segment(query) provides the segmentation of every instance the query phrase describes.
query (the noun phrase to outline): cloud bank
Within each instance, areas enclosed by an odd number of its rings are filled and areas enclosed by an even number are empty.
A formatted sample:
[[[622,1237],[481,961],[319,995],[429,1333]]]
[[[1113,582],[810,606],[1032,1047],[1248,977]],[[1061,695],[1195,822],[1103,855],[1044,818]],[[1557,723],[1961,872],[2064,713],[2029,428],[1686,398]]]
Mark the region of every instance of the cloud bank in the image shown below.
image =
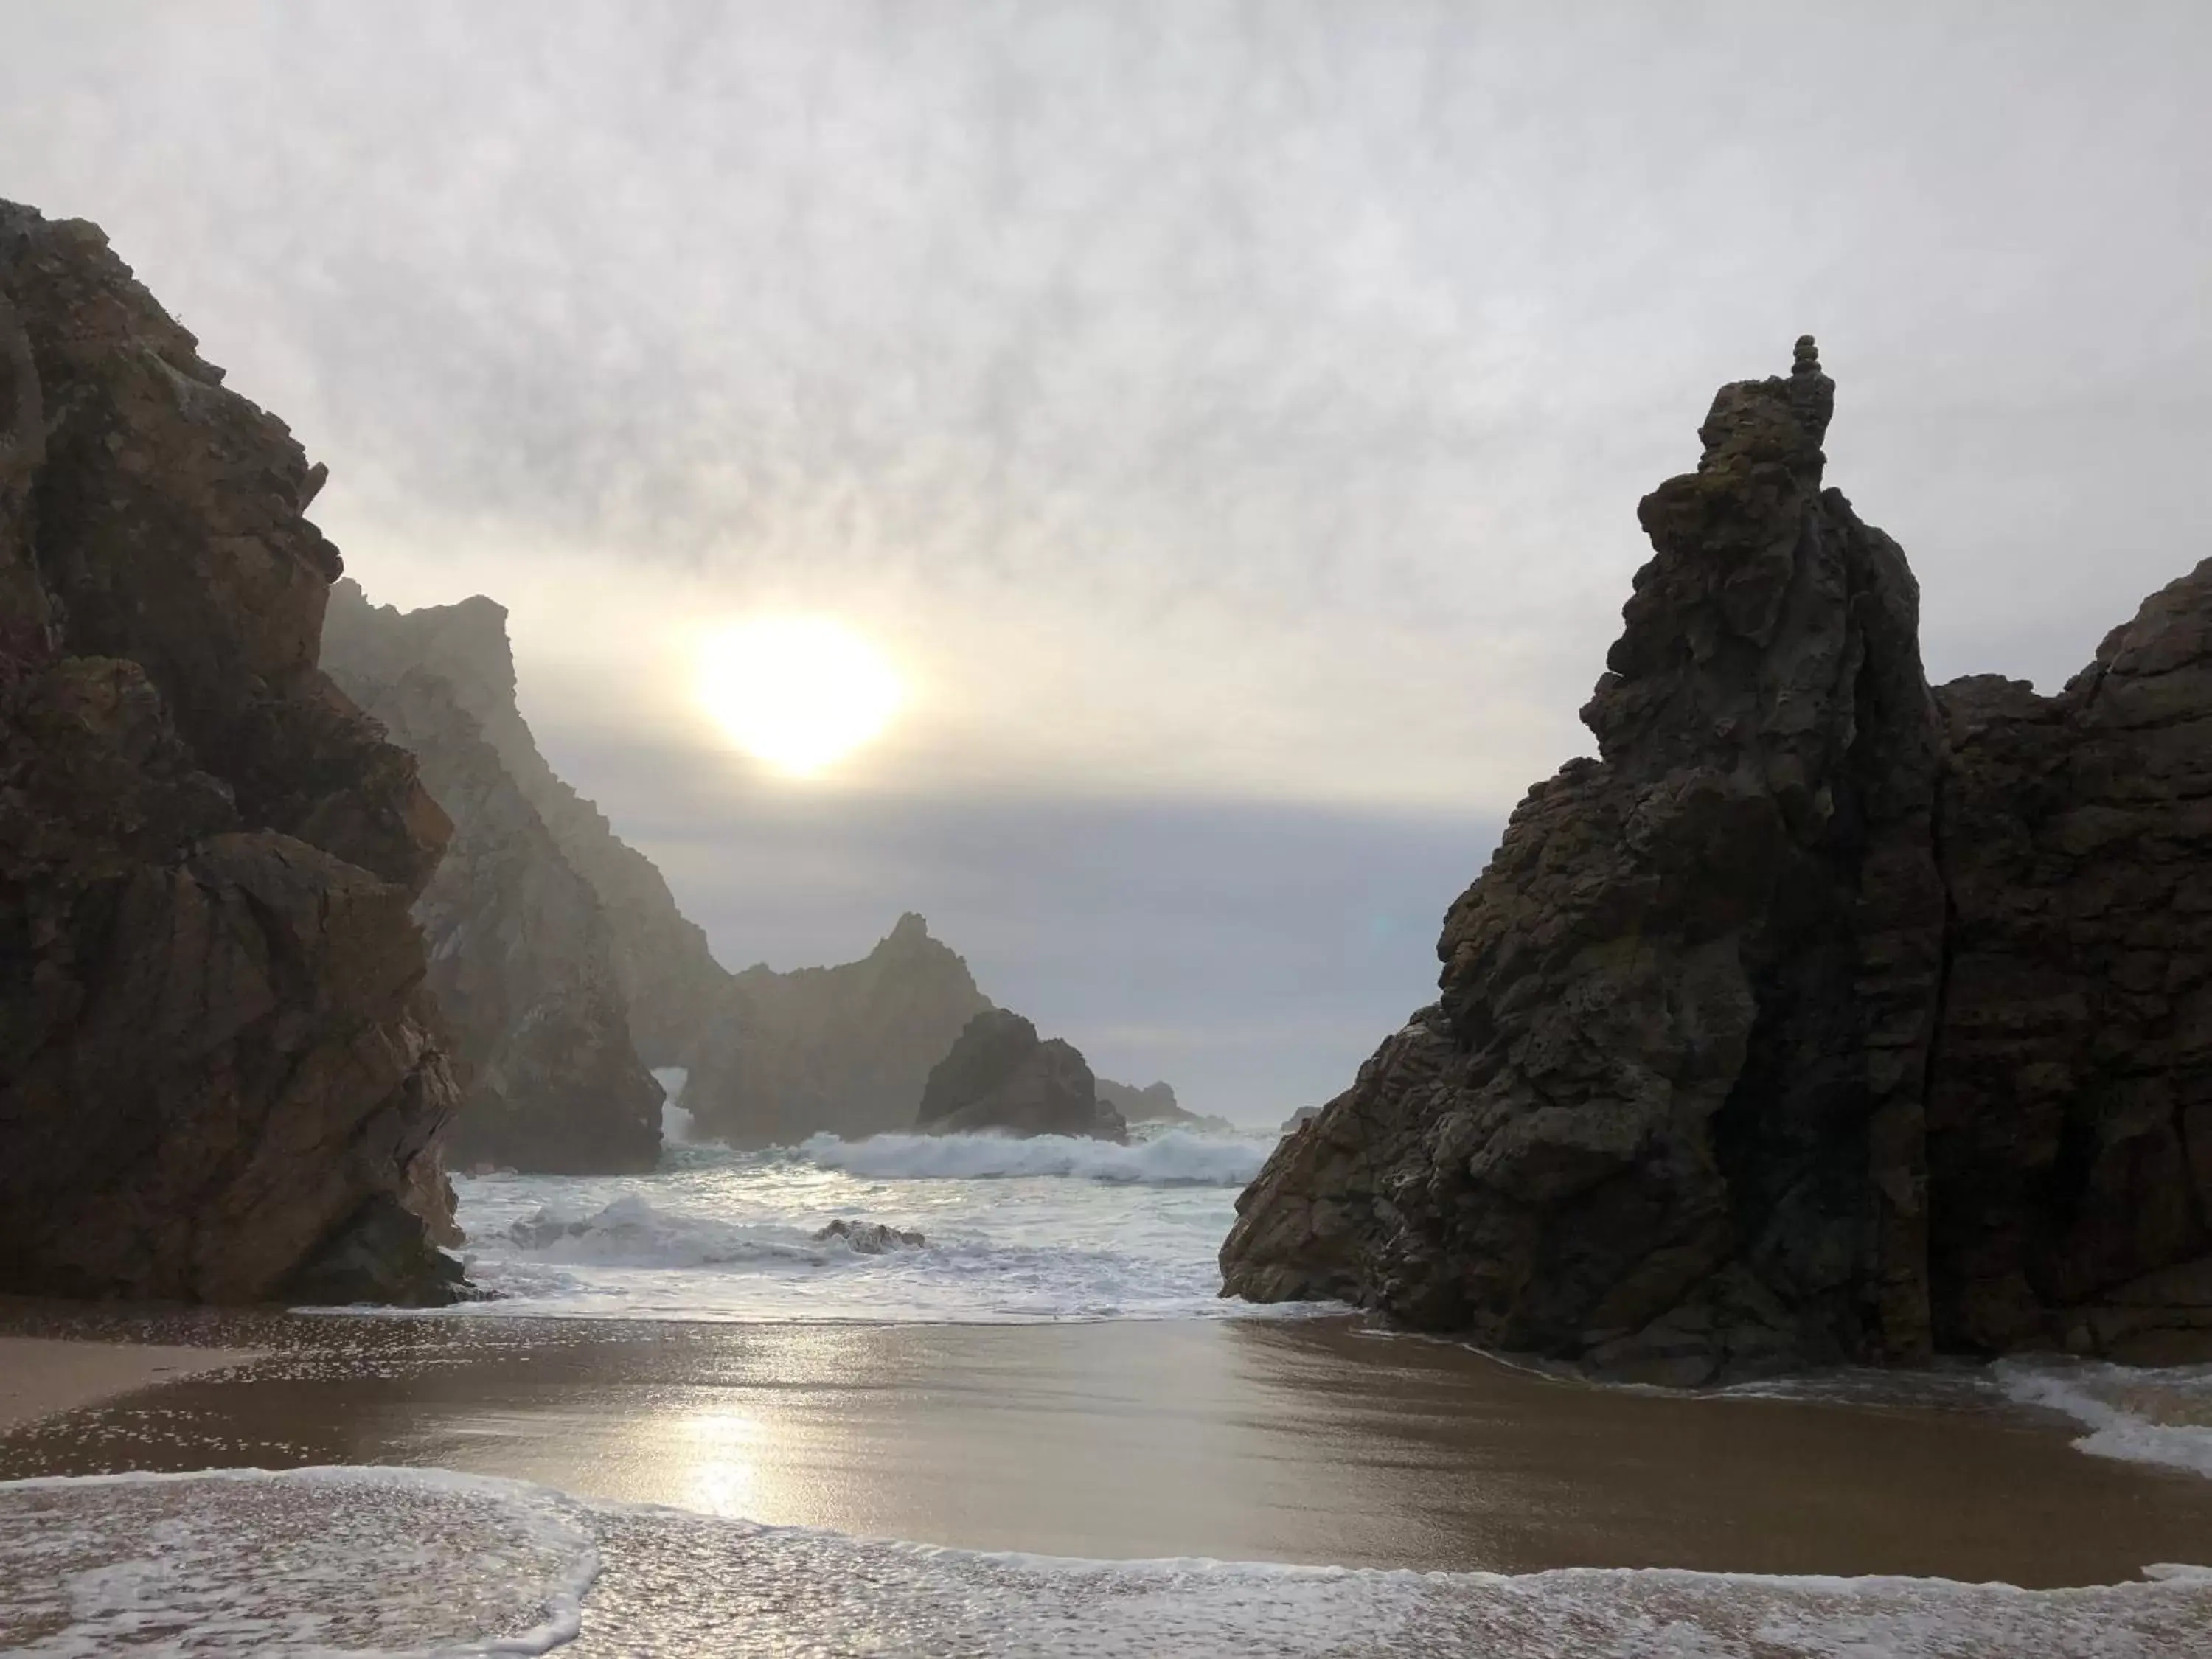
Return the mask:
[[[1002,999],[1198,1050],[1210,1034],[1349,1027],[1401,1014],[1432,974],[1425,939],[1524,785],[1585,745],[1575,722],[1643,552],[1634,501],[1692,459],[1703,400],[1721,379],[1783,370],[1795,335],[1814,331],[1841,386],[1831,471],[1921,572],[1930,669],[2061,680],[2147,590],[2205,552],[2191,486],[2212,428],[2212,14],[2197,6],[1575,6],[1133,0],[1127,3],[202,4],[0,4],[0,192],[97,221],[249,395],[286,415],[333,476],[317,512],[375,599],[412,605],[489,591],[512,608],[527,711],[552,754],[672,871],[730,959],[848,954],[915,902],[973,955],[1006,947]],[[862,763],[797,796],[752,775],[696,710],[689,654],[708,628],[764,609],[830,613],[868,633],[910,679],[911,713]],[[1224,1063],[1200,1104],[1270,1111],[1332,1091],[1369,1042],[1346,1034],[1259,1075]],[[1390,958],[1338,953],[1305,988],[1246,981],[1374,904],[1415,912]],[[1252,893],[1221,910],[1121,902],[1133,887]],[[1022,878],[967,898],[966,852],[987,843]],[[1384,874],[1319,848],[1352,823]],[[787,901],[798,865],[818,872],[811,922]],[[771,828],[779,811],[811,821],[806,846]]]

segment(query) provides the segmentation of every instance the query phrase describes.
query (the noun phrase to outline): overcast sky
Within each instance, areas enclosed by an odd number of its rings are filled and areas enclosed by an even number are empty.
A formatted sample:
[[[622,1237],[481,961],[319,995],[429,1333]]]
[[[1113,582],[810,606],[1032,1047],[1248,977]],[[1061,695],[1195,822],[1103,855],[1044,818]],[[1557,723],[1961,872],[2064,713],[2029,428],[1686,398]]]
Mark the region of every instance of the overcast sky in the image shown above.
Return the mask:
[[[1694,429],[1719,381],[1785,370],[1795,336],[1813,331],[1839,387],[1829,477],[1904,544],[1921,577],[1930,673],[1997,671],[2056,687],[2148,591],[2212,551],[2197,499],[2212,416],[2212,4],[1660,5],[886,0],[878,4],[0,3],[0,195],[96,222],[241,391],[283,416],[332,476],[315,512],[374,599],[412,606],[485,591],[510,606],[526,710],[551,759],[657,860],[730,965],[854,957],[910,907],[969,958],[985,989],[1133,1081],[1166,1075],[1194,1106],[1270,1120],[1328,1096],[1433,984],[1436,925],[1526,785],[1586,745],[1576,721],[1642,557],[1637,497],[1695,459]],[[719,738],[690,691],[702,631],[763,610],[834,615],[878,643],[910,685],[904,717],[849,766],[805,782],[769,776]]]

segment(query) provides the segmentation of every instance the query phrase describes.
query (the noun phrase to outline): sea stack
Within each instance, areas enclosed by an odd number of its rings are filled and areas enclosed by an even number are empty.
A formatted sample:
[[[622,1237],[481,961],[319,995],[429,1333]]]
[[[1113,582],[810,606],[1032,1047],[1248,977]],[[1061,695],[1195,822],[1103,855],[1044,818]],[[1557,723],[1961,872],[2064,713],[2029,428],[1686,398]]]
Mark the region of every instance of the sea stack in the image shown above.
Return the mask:
[[[1118,1111],[1098,1098],[1094,1074],[1079,1050],[1061,1038],[1041,1042],[1033,1022],[1009,1011],[993,1008],[975,1016],[928,1077],[914,1127],[930,1133],[993,1133],[1024,1137],[1048,1134],[1125,1142],[1127,1127]]]
[[[339,554],[302,515],[324,478],[282,423],[233,392],[92,227],[0,202],[0,1291],[52,1295],[204,1300],[450,1300],[459,1269],[430,1242],[451,1225],[451,1202],[434,1148],[459,1097],[423,995],[424,951],[409,908],[435,869],[449,827],[414,767],[318,668],[318,642]]]
[[[738,1146],[795,1144],[818,1132],[850,1139],[911,1129],[929,1075],[973,1017],[992,1007],[961,955],[932,935],[923,916],[908,911],[865,957],[854,962],[779,972],[760,964],[734,975],[708,1006],[708,1018],[673,1062],[690,1068],[684,1099],[701,1132]]]
[[[1987,679],[1929,690],[1917,655],[1917,587],[1900,550],[1821,481],[1834,389],[1807,337],[1788,376],[1723,386],[1701,428],[1702,459],[1639,505],[1653,547],[1584,718],[1600,749],[1528,792],[1484,873],[1448,912],[1439,945],[1442,997],[1383,1043],[1351,1087],[1285,1139],[1248,1192],[1221,1255],[1226,1293],[1261,1299],[1343,1297],[1410,1323],[1625,1377],[1688,1384],[1822,1364],[2051,1346],[2133,1358],[2212,1354],[2212,562],[2160,593],[2058,697]]]

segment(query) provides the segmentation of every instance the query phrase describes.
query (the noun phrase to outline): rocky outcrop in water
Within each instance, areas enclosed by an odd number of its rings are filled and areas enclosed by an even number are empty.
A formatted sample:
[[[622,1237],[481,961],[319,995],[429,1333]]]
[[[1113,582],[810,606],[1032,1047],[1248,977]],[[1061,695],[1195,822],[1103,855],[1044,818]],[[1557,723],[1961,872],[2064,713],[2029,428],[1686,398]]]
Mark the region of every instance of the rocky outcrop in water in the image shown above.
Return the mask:
[[[1017,1014],[994,1007],[973,1017],[942,1060],[929,1073],[914,1127],[931,1133],[995,1133],[1025,1137],[1046,1134],[1127,1141],[1127,1125],[1114,1107],[1098,1099],[1094,1076],[1081,1054],[1064,1039],[1041,1041],[1032,1022]]]
[[[414,910],[431,944],[428,985],[464,1064],[465,1107],[451,1128],[447,1156],[459,1167],[488,1164],[559,1173],[616,1173],[651,1170],[659,1156],[661,1091],[636,1054],[615,962],[613,932],[594,888],[576,872],[483,729],[487,716],[501,721],[511,749],[538,752],[515,705],[514,667],[502,609],[482,598],[408,613],[371,605],[352,581],[335,587],[324,634],[325,669],[419,762],[422,780],[455,826],[445,858]]]
[[[908,912],[863,960],[779,973],[760,965],[738,974],[682,1060],[690,1069],[684,1099],[701,1132],[742,1146],[793,1144],[821,1131],[851,1138],[911,1128],[926,1080],[971,1018],[993,1006],[978,989],[963,958],[931,935],[923,917]]]
[[[1348,1090],[1285,1139],[1246,1194],[1222,1255],[1226,1294],[1346,1297],[1407,1322],[1621,1376],[1685,1383],[1825,1364],[2061,1345],[2123,1357],[2212,1351],[2212,1105],[2203,936],[2212,695],[2205,570],[2166,591],[2057,699],[1998,682],[1967,681],[1931,695],[1917,659],[1917,589],[1899,550],[1820,483],[1833,390],[1805,340],[1791,376],[1723,387],[1703,427],[1700,466],[1645,497],[1639,515],[1654,546],[1585,717],[1601,750],[1529,791],[1485,872],[1445,918],[1440,999],[1383,1044]]]
[[[448,829],[404,752],[390,745],[316,665],[324,608],[341,559],[302,514],[323,480],[283,424],[234,392],[90,226],[0,203],[0,1291],[239,1302],[281,1296],[447,1301],[459,1271],[430,1244],[451,1211],[434,1146],[458,1095],[422,994],[424,947],[408,910],[435,868]]]
[[[890,1249],[922,1247],[927,1241],[920,1231],[896,1229],[886,1224],[853,1221],[837,1217],[814,1233],[813,1237],[821,1242],[842,1241],[856,1255],[878,1255]]]
[[[1193,1113],[1180,1105],[1172,1086],[1160,1080],[1141,1088],[1101,1077],[1095,1079],[1097,1098],[1117,1111],[1127,1125],[1161,1124],[1216,1133],[1235,1133],[1236,1125],[1218,1116]]]

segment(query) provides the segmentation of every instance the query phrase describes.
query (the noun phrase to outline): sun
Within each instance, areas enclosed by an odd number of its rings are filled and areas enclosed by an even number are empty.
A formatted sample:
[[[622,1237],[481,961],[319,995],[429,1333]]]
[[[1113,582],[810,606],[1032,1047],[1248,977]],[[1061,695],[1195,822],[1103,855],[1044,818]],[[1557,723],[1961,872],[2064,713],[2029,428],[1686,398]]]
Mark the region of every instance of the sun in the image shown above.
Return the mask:
[[[705,708],[741,748],[785,773],[803,776],[820,772],[883,733],[903,700],[899,679],[880,652],[852,629],[825,617],[762,616],[718,631],[703,641],[696,690]]]

